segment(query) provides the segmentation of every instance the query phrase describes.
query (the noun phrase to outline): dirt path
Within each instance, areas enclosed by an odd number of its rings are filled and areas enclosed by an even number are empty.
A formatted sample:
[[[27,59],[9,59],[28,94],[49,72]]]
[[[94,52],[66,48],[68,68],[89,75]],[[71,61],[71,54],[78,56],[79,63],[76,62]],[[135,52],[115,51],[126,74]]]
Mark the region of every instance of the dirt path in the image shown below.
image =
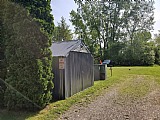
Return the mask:
[[[155,82],[153,77],[147,76],[130,76],[126,81],[120,84],[115,86],[109,90],[105,92],[105,94],[101,96],[100,96],[95,100],[89,104],[85,106],[83,105],[76,105],[70,108],[66,113],[61,116],[58,120],[67,120],[65,119],[72,120],[128,120],[160,120],[160,86],[156,83]]]

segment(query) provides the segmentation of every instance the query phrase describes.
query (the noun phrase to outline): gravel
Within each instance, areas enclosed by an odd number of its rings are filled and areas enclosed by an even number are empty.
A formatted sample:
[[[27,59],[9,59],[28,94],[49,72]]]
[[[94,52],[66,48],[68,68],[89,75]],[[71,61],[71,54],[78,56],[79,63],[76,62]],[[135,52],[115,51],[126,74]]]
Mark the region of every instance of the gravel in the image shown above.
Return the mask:
[[[58,120],[160,120],[160,86],[152,80],[151,79],[149,83],[150,85],[149,92],[144,96],[137,99],[132,99],[134,98],[127,95],[121,95],[119,91],[123,86],[124,84],[127,85],[126,83],[123,83],[119,85],[116,85],[107,91],[102,95],[96,98],[94,101],[87,105],[83,105],[79,104],[72,106],[71,108],[58,118]],[[134,77],[134,82],[141,80],[142,81],[146,82],[143,76],[139,76],[135,78]]]

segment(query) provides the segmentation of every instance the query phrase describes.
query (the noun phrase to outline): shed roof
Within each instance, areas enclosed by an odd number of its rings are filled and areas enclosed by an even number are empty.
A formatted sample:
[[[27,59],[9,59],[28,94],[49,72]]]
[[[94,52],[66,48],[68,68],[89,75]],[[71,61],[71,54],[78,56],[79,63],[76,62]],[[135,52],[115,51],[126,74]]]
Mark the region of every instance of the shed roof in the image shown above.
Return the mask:
[[[51,47],[52,55],[53,56],[67,56],[70,51],[84,52],[89,53],[89,51],[82,41],[80,40],[73,40],[69,41],[65,41],[57,42],[53,42]]]

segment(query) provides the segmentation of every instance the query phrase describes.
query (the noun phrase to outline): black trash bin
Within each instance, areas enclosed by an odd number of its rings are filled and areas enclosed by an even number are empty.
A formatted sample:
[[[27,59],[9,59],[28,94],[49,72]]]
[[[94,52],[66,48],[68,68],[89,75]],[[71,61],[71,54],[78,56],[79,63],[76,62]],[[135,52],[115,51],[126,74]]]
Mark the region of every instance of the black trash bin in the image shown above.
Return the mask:
[[[97,80],[106,80],[107,78],[107,71],[106,73],[107,68],[107,64],[95,64],[94,67],[94,78],[95,82]]]

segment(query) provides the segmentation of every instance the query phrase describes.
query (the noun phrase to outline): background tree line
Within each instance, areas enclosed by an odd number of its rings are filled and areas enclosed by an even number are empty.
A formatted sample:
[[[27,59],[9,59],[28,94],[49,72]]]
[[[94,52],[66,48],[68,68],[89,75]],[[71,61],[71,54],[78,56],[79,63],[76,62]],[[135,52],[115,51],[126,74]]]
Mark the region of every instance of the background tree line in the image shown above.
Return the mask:
[[[115,65],[153,65],[154,63],[159,64],[157,61],[159,60],[159,49],[157,49],[157,44],[156,40],[152,40],[150,31],[153,29],[154,19],[153,14],[154,16],[154,0],[147,0],[143,1],[139,0],[135,1],[130,0],[126,1],[122,1],[112,0],[113,1],[95,0],[89,1],[85,0],[83,1],[79,0],[75,0],[76,4],[79,6],[77,11],[72,10],[70,14],[72,23],[75,27],[75,32],[79,37],[82,36],[85,43],[89,48],[95,59],[95,62],[97,62],[101,59],[102,60],[108,59],[112,60]]]

